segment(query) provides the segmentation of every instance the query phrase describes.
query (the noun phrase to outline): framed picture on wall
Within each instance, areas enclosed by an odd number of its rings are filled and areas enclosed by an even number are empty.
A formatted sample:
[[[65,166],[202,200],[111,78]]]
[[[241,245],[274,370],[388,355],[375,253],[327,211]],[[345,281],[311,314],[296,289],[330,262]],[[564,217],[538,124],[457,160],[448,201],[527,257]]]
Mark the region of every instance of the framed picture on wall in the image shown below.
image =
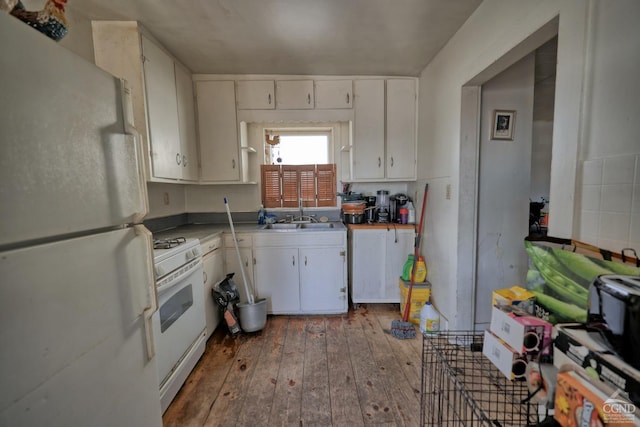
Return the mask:
[[[515,118],[516,110],[494,110],[491,139],[498,140],[513,140],[513,134],[515,122]]]

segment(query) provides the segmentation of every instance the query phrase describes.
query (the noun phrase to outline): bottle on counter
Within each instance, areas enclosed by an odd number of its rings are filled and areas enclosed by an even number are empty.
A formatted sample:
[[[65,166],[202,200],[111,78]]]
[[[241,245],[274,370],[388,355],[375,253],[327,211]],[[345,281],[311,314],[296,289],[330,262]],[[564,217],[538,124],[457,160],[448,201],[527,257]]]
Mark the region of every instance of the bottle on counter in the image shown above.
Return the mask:
[[[258,215],[258,222],[261,226],[262,225],[266,223],[266,210],[265,210],[263,205],[260,205],[260,209]]]
[[[413,205],[412,201],[408,201],[407,204],[408,213],[407,222],[409,224],[414,224],[415,222],[415,209]]]
[[[439,314],[428,300],[423,307],[420,312],[420,331],[426,336],[434,336],[438,334],[440,329],[440,318]]]

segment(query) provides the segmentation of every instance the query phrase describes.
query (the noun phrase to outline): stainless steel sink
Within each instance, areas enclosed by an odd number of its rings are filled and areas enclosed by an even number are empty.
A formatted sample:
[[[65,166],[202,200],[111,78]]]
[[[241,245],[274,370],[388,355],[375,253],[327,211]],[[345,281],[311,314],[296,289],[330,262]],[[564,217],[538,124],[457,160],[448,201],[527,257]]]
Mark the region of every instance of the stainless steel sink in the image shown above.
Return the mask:
[[[300,228],[305,229],[327,229],[334,228],[334,224],[332,223],[326,222],[328,223],[308,223],[300,224]]]
[[[272,224],[268,224],[263,227],[263,229],[268,230],[294,230],[298,228],[300,224],[288,223],[274,223]]]

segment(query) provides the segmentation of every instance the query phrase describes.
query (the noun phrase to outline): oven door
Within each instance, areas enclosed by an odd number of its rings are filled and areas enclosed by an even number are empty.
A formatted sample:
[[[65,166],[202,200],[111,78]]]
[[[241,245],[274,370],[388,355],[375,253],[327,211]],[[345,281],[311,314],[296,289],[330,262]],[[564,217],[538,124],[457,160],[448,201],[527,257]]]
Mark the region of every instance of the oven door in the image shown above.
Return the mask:
[[[203,290],[203,275],[202,260],[199,256],[172,274],[174,277],[169,281],[158,286],[158,309],[154,315],[153,322],[154,339],[155,343],[159,384],[161,389],[167,379],[189,349],[203,331],[205,327],[205,321],[204,306],[202,298]]]

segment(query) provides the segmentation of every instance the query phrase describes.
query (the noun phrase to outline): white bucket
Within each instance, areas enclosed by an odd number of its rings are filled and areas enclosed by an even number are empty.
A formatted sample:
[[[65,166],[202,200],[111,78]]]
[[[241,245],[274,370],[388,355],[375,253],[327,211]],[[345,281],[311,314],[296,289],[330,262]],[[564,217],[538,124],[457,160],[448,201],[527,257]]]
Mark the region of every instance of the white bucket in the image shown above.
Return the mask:
[[[253,305],[247,302],[243,303],[238,303],[237,307],[239,311],[239,319],[242,330],[246,332],[255,332],[263,329],[266,323],[267,315],[267,301],[264,297],[260,299],[256,299]]]

